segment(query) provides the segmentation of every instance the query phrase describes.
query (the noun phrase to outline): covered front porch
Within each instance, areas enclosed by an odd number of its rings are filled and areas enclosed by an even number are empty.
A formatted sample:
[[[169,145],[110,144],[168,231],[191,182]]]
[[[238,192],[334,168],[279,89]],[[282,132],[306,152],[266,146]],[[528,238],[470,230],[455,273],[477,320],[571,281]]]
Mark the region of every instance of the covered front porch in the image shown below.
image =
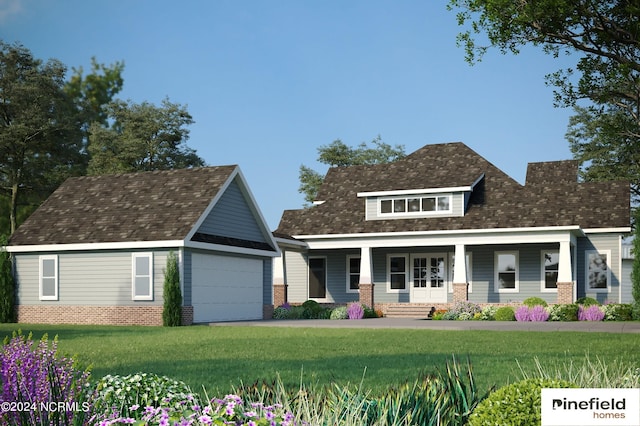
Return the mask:
[[[449,305],[459,301],[470,301],[481,304],[496,304],[515,303],[531,296],[541,296],[551,303],[570,303],[576,300],[577,239],[583,235],[579,227],[555,227],[494,230],[437,231],[433,232],[328,236],[303,236],[304,242],[295,240],[279,241],[283,253],[274,261],[274,307],[287,302],[295,303],[310,299],[326,303],[343,303],[358,301],[372,307],[400,304],[418,304],[436,306]],[[462,263],[455,259],[466,259]]]

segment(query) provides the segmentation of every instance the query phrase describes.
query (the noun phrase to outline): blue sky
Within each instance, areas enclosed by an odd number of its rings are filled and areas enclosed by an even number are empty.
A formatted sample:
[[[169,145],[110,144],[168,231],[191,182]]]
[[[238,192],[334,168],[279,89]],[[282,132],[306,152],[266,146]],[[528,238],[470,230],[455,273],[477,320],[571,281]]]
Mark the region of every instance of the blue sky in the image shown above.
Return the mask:
[[[544,75],[570,64],[529,48],[517,56],[503,56],[494,50],[473,68],[464,62],[464,50],[456,46],[456,34],[460,31],[454,13],[446,10],[446,1],[402,0],[280,0],[210,1],[120,0],[98,1],[0,0],[0,38],[7,42],[20,42],[40,59],[56,58],[70,67],[89,69],[92,55],[101,63],[124,61],[124,89],[117,97],[159,105],[163,98],[185,105],[194,118],[188,143],[210,165],[239,164],[270,227],[275,230],[283,210],[303,207],[303,197],[298,192],[298,171],[301,163],[323,172],[327,168],[316,162],[317,148],[339,138],[349,146],[371,141],[379,134],[389,145],[403,144],[407,154],[427,144],[461,141],[523,184],[528,162],[571,159],[570,147],[564,137],[572,110],[553,108],[553,89],[544,85]]]

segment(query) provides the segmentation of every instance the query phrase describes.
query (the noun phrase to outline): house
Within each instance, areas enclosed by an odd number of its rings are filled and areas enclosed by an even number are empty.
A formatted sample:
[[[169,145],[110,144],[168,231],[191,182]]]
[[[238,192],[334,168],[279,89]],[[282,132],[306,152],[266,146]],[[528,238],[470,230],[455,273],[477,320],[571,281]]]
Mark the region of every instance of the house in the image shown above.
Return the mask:
[[[183,323],[260,319],[272,313],[272,258],[280,253],[239,167],[225,166],[73,178],[64,182],[11,236],[7,249],[13,255],[16,286],[18,321],[37,323],[121,324],[162,325],[164,271],[169,252],[177,254],[183,300]]]
[[[585,295],[604,301],[619,301],[626,290],[621,288],[622,264],[622,236],[630,231],[630,187],[628,182],[578,182],[578,161],[560,161],[529,164],[525,184],[520,184],[463,143],[430,144],[393,163],[331,168],[326,175],[313,207],[284,212],[275,234],[282,251],[274,265],[274,304],[297,303],[310,299],[326,303],[344,303],[359,301],[384,312],[399,306],[446,307],[459,300],[482,304],[503,304],[518,303],[531,296],[540,297],[550,303],[569,303]]]

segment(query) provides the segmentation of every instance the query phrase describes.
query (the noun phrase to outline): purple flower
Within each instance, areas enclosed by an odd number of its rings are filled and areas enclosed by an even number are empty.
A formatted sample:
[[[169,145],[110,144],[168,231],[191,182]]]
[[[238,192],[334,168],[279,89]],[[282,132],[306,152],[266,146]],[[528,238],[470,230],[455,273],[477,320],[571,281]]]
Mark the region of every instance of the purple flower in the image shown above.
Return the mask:
[[[531,321],[529,306],[522,306],[518,307],[515,312],[515,317],[517,321]]]
[[[605,315],[603,311],[599,307],[598,305],[592,305],[586,308],[581,305],[580,304],[578,314],[578,319],[581,321],[602,321]]]
[[[359,303],[358,302],[354,302],[349,305],[347,310],[348,318],[351,319],[362,319],[364,316],[364,310],[363,306]]]
[[[540,305],[537,305],[532,308],[530,308],[529,313],[530,317],[530,321],[535,321],[542,322],[547,321],[549,317],[549,313],[544,307]]]

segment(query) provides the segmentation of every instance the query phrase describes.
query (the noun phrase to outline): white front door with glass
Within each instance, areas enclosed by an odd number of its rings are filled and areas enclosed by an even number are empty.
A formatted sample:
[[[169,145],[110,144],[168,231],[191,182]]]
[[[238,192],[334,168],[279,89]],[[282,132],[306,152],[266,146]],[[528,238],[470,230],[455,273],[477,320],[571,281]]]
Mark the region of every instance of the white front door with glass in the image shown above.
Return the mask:
[[[412,303],[441,303],[447,301],[446,268],[447,263],[445,254],[421,254],[417,255],[412,255],[410,260],[411,268],[410,284],[411,300]]]

